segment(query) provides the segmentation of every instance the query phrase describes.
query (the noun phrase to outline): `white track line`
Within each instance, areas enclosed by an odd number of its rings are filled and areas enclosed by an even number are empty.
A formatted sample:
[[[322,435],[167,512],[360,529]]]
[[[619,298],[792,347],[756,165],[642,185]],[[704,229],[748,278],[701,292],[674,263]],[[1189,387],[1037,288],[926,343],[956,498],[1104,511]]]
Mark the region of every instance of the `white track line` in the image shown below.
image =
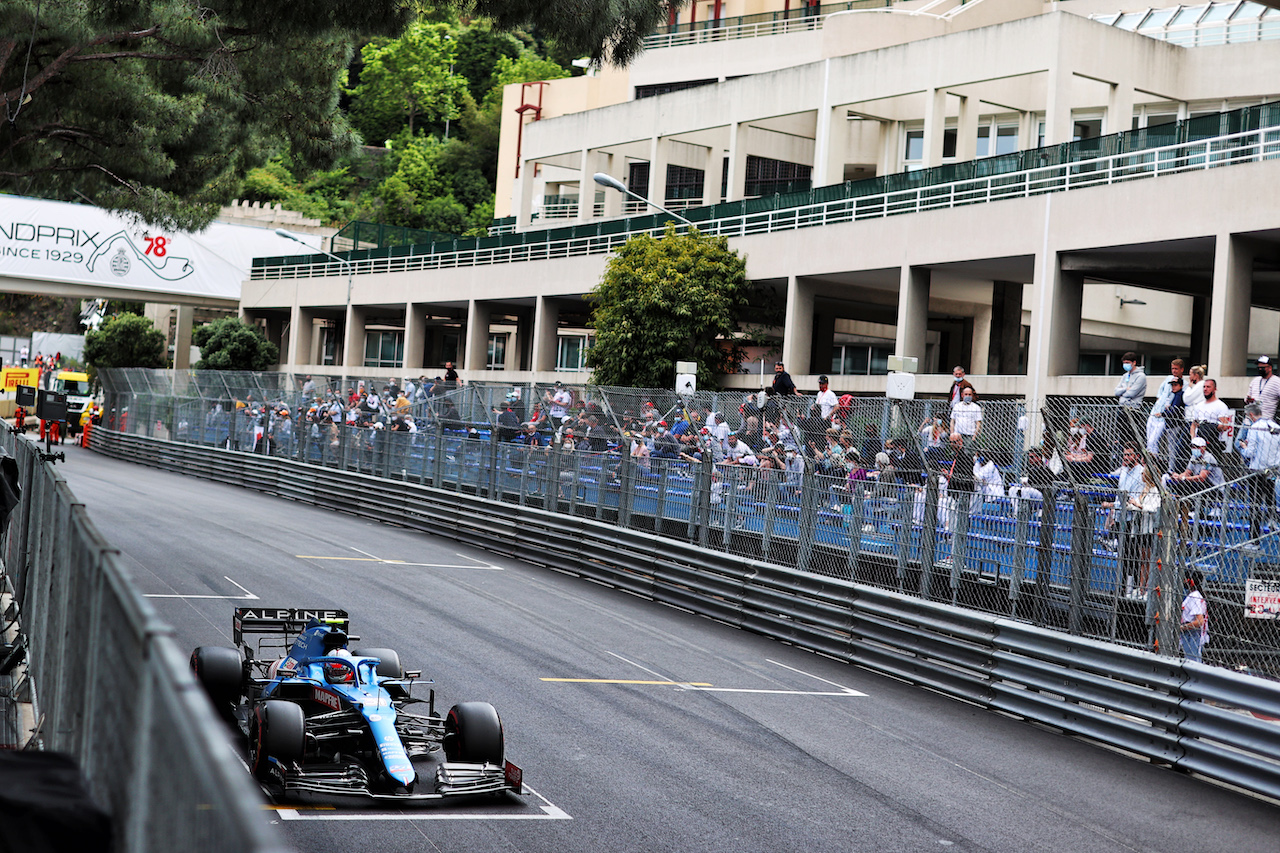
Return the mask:
[[[572,816],[553,804],[526,784],[525,791],[544,803],[537,808],[540,813],[506,814],[493,814],[458,812],[444,812],[434,809],[411,813],[398,812],[390,813],[359,813],[328,811],[304,811],[296,809],[280,808],[274,810],[280,819],[286,821],[512,821],[535,820],[573,820]]]
[[[225,595],[197,594],[143,594],[145,598],[179,599],[203,599],[226,600],[259,600],[258,596],[250,592],[244,587],[225,575],[224,579],[243,591],[244,595],[237,595],[233,596]]]

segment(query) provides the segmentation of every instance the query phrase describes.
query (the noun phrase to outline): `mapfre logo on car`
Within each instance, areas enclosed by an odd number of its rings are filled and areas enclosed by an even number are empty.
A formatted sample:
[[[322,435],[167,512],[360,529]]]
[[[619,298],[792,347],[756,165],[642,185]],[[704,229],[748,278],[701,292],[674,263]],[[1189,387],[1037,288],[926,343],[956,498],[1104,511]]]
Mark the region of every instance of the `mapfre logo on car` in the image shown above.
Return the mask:
[[[334,710],[339,710],[341,706],[340,700],[338,696],[326,690],[318,688],[313,688],[313,698],[316,702],[324,705]]]

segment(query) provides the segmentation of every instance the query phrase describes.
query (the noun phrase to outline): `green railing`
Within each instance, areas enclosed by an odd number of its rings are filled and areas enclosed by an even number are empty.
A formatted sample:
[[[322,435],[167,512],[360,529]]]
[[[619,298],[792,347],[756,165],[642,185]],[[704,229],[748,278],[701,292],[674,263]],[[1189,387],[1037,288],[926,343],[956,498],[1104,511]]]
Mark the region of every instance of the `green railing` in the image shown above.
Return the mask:
[[[383,249],[400,246],[407,246],[453,240],[456,236],[447,233],[385,224],[360,221],[350,221],[333,238],[334,251],[345,251],[365,249]]]
[[[918,191],[926,188],[1051,168],[1280,126],[1280,101],[1074,142],[810,189],[686,209],[683,215],[695,224],[746,216],[756,216],[841,201],[894,193]],[[524,231],[478,238],[454,238],[345,253],[352,262],[465,252],[500,250],[529,245],[598,238],[660,230],[671,217],[665,214],[651,214],[548,229]],[[265,271],[273,268],[323,266],[332,260],[321,254],[254,258],[252,278],[275,277]],[[336,267],[331,274],[342,274]]]

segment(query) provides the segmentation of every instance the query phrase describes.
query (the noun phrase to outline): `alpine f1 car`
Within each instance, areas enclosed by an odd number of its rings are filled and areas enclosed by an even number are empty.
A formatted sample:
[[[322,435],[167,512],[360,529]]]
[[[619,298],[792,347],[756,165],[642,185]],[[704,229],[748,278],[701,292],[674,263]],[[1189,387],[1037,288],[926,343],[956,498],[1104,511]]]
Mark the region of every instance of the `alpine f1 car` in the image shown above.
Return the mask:
[[[193,650],[191,668],[219,712],[236,724],[247,740],[250,768],[259,781],[288,795],[297,792],[418,800],[497,792],[522,793],[522,770],[505,759],[503,725],[493,706],[482,701],[455,704],[443,718],[436,712],[434,688],[425,700],[410,695],[422,673],[403,669],[396,651],[380,648],[349,649],[349,617],[343,610],[272,609],[236,608],[233,623],[234,648],[204,646]]]

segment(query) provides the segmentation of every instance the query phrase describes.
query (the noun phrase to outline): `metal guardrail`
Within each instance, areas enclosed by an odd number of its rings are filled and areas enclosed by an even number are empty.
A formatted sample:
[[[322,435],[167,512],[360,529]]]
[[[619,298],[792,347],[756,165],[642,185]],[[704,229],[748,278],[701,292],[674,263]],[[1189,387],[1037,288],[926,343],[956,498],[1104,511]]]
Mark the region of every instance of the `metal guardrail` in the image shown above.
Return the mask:
[[[172,631],[134,587],[116,552],[98,531],[53,465],[41,461],[35,444],[4,429],[0,444],[17,459],[24,493],[2,540],[3,568],[16,591],[21,636],[28,649],[27,682],[15,691],[33,700],[37,727],[26,746],[68,753],[77,760],[94,800],[113,816],[114,850],[138,853],[184,850],[284,851],[285,847],[264,818],[256,786],[228,748],[226,727],[216,716],[188,670],[186,654],[177,648]]]
[[[832,577],[813,574],[640,531],[468,494],[278,459],[95,430],[92,448],[108,455],[324,507],[340,508],[345,512],[467,542],[532,563],[549,566],[902,679],[970,702],[1117,747],[1156,762],[1270,797],[1280,797],[1280,683],[1062,633]]]
[[[650,50],[692,44],[733,40],[790,33],[821,30],[828,16],[837,12],[861,9],[883,9],[892,5],[893,0],[849,0],[849,2],[832,3],[819,6],[799,5],[795,8],[722,19],[714,19],[659,28],[643,40],[644,48]]]
[[[1246,131],[1020,170],[856,196],[839,195],[831,200],[752,212],[743,204],[740,213],[694,222],[702,234],[731,237],[779,232],[958,207],[1153,178],[1280,158],[1280,125]],[[299,256],[297,264],[285,259],[257,259],[251,273],[251,280],[271,280],[346,275],[352,266],[356,275],[378,274],[490,265],[604,254],[615,250],[637,233],[660,237],[665,231],[667,217],[643,217],[644,226],[633,229],[627,220],[612,220],[587,229],[587,235],[562,237],[556,232],[530,232],[491,238],[491,247],[478,240],[474,248],[435,252],[435,246],[423,246],[424,253],[414,254],[411,246],[400,256],[353,259],[349,265],[315,256]],[[679,223],[678,232],[691,226]],[[505,242],[517,237],[527,242]],[[1280,120],[1279,112],[1267,121]]]

